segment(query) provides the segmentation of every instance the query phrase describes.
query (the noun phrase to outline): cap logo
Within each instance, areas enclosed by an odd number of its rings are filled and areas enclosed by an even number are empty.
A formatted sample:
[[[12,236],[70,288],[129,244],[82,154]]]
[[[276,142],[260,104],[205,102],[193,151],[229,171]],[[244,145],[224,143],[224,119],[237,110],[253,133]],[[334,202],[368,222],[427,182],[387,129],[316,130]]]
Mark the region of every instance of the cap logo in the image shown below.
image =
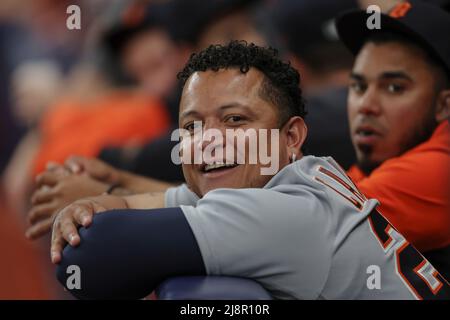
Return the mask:
[[[412,6],[410,2],[403,2],[398,4],[390,11],[389,16],[393,18],[401,18],[405,16],[408,11],[412,8]]]

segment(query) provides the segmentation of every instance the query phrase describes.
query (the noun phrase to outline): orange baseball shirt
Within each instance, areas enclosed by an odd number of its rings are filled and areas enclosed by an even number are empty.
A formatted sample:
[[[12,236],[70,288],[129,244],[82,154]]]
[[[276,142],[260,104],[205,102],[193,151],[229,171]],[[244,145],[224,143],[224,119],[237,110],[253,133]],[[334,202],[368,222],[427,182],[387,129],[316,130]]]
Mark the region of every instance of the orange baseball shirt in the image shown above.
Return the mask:
[[[348,174],[364,194],[369,198],[377,198],[380,202],[379,210],[405,237],[409,241],[420,251],[425,251],[442,248],[450,244],[450,126],[448,121],[445,121],[438,126],[429,140],[419,145],[400,156],[386,161],[367,177],[356,166],[350,167]]]
[[[41,129],[42,135],[40,148],[35,158],[33,172],[34,176],[44,170],[47,162],[52,161],[63,163],[67,157],[74,154],[91,157],[96,156],[103,148],[111,146],[123,146],[130,143],[141,144],[149,141],[163,134],[168,130],[170,122],[169,116],[165,106],[153,99],[131,92],[118,90],[110,93],[93,101],[81,103],[77,101],[69,100],[60,101],[56,107],[48,112],[41,122]]]

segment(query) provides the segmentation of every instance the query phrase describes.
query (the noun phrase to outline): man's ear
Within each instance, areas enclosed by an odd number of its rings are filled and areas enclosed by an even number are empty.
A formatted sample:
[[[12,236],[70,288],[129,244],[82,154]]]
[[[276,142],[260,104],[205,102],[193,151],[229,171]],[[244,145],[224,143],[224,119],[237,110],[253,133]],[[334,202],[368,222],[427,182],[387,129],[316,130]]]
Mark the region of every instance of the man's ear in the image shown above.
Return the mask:
[[[289,158],[294,152],[296,155],[298,159],[299,157],[300,149],[305,141],[307,134],[307,127],[303,119],[303,118],[296,116],[289,119],[289,120],[284,127],[286,131],[287,137],[287,149],[289,153]]]
[[[440,123],[443,121],[448,120],[450,117],[450,89],[448,89],[440,92],[438,96],[435,117],[437,122]]]

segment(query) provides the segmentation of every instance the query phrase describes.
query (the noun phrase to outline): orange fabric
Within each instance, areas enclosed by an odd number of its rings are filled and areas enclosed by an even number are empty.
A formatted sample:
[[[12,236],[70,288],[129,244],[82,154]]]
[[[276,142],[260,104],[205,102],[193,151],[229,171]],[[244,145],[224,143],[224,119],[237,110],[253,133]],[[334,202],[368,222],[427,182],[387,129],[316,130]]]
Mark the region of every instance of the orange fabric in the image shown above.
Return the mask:
[[[164,133],[169,127],[169,116],[165,107],[154,100],[129,92],[115,92],[89,103],[79,103],[72,101],[62,101],[46,115],[41,123],[42,141],[37,155],[35,159],[33,173],[35,175],[44,170],[48,161],[64,162],[67,157],[74,154],[86,156],[97,156],[102,148],[110,146],[121,146],[131,143],[141,144]]]
[[[349,169],[348,174],[364,194],[370,198],[377,198],[380,202],[379,210],[405,237],[409,241],[420,251],[426,251],[440,248],[450,245],[450,129],[448,120],[438,126],[430,139],[405,153],[401,156],[387,160],[367,177],[355,166]]]

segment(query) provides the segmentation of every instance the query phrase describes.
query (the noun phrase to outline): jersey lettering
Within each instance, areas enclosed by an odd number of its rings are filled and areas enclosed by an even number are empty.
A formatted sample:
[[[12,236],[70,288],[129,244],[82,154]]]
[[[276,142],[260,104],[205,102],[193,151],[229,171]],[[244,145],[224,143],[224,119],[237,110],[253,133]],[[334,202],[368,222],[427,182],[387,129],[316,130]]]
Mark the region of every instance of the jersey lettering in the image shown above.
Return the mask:
[[[392,226],[389,223],[375,208],[368,217],[370,228],[372,232],[386,254],[390,254],[394,252],[395,256],[396,272],[409,290],[418,299],[450,299],[450,287],[448,283],[428,261]]]

